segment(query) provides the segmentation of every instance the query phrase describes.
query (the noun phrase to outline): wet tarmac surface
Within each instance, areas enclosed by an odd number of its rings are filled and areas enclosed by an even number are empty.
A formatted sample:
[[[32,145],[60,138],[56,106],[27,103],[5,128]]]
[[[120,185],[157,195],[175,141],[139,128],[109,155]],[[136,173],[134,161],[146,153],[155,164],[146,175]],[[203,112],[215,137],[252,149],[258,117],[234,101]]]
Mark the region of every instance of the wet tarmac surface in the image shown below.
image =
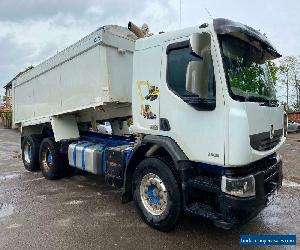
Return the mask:
[[[90,175],[77,175],[55,181],[46,181],[40,172],[29,172],[24,169],[20,156],[20,139],[17,131],[0,129],[0,249],[242,249],[239,245],[239,234],[295,234],[300,236],[300,134],[290,134],[288,139],[281,151],[284,161],[284,179],[283,186],[273,203],[247,224],[230,231],[226,231],[216,228],[208,221],[193,217],[183,217],[175,230],[169,233],[161,233],[145,225],[138,215],[132,202],[124,205],[120,201],[120,192],[106,185],[101,177]],[[252,249],[255,247],[247,247],[244,249]]]

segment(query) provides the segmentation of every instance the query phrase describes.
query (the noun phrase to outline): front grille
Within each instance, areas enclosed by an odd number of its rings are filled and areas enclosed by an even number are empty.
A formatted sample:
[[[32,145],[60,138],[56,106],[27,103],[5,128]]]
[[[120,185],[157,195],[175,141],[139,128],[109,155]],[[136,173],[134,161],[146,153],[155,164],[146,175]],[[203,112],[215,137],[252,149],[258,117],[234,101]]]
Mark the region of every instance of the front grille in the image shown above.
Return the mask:
[[[279,164],[281,164],[281,162],[279,162],[271,166],[264,171],[263,170],[264,180],[264,190],[265,196],[269,196],[268,195],[276,190],[280,184],[280,175]]]
[[[260,151],[266,151],[270,150],[279,144],[280,141],[283,133],[283,130],[281,129],[274,131],[274,135],[272,139],[270,137],[270,132],[265,132],[257,134],[251,135],[250,136],[250,144],[253,149]]]

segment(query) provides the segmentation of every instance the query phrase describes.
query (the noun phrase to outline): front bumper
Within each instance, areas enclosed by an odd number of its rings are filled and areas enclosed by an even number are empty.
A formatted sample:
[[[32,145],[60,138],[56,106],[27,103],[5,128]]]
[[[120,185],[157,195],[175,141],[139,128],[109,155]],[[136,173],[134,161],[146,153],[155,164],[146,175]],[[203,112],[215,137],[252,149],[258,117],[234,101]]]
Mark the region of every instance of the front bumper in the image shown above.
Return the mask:
[[[255,179],[256,195],[252,197],[245,198],[241,198],[232,196],[222,193],[221,197],[221,201],[220,205],[222,213],[227,217],[235,217],[236,221],[241,223],[245,222],[249,220],[255,216],[265,207],[271,202],[274,195],[282,185],[282,160],[280,159],[263,171],[259,171],[253,174]]]
[[[198,187],[193,180],[193,182],[189,181],[185,186],[186,202],[186,212],[204,217],[213,220],[216,226],[226,229],[232,228],[233,226],[245,223],[254,217],[265,207],[270,203],[275,195],[282,185],[282,159],[275,154],[270,157],[268,157],[253,164],[246,169],[232,170],[223,173],[222,175],[232,176],[237,177],[252,174],[255,179],[255,186],[256,192],[255,196],[244,198],[232,196],[222,192],[220,188],[221,180],[221,176],[209,174],[205,177],[205,181],[199,181],[199,175],[198,178]],[[206,198],[205,199],[198,197],[199,195]],[[203,185],[204,182],[210,183]]]

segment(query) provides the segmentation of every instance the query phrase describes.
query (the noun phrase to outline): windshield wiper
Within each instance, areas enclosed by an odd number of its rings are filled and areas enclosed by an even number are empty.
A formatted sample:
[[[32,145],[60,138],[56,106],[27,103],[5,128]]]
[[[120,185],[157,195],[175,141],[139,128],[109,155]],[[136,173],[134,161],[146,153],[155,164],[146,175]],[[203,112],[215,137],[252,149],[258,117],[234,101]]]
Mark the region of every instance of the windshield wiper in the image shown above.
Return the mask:
[[[246,98],[245,96],[245,101],[256,102],[268,102],[269,100],[263,97],[257,96],[247,96]]]
[[[271,100],[269,100],[269,106],[279,106],[279,101],[275,99]]]
[[[249,97],[245,97],[245,101],[256,102],[260,102],[260,105],[263,106],[269,106],[271,107],[278,106],[278,103],[279,101],[275,99],[274,100],[270,100],[263,97],[257,96],[247,96]]]

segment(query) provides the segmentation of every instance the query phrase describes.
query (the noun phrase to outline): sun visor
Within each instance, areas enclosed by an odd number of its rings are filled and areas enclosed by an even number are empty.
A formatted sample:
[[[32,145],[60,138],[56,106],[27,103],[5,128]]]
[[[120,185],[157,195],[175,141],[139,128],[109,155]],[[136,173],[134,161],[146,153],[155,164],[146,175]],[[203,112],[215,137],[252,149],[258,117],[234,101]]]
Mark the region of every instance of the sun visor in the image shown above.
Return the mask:
[[[236,36],[237,33],[241,33],[246,35],[247,36],[251,39],[257,40],[260,43],[261,47],[269,53],[269,56],[266,56],[270,59],[273,59],[281,57],[281,54],[278,53],[274,47],[267,38],[258,31],[248,26],[241,23],[232,21],[227,19],[219,18],[213,20],[213,25],[216,33],[219,34],[226,34]]]

